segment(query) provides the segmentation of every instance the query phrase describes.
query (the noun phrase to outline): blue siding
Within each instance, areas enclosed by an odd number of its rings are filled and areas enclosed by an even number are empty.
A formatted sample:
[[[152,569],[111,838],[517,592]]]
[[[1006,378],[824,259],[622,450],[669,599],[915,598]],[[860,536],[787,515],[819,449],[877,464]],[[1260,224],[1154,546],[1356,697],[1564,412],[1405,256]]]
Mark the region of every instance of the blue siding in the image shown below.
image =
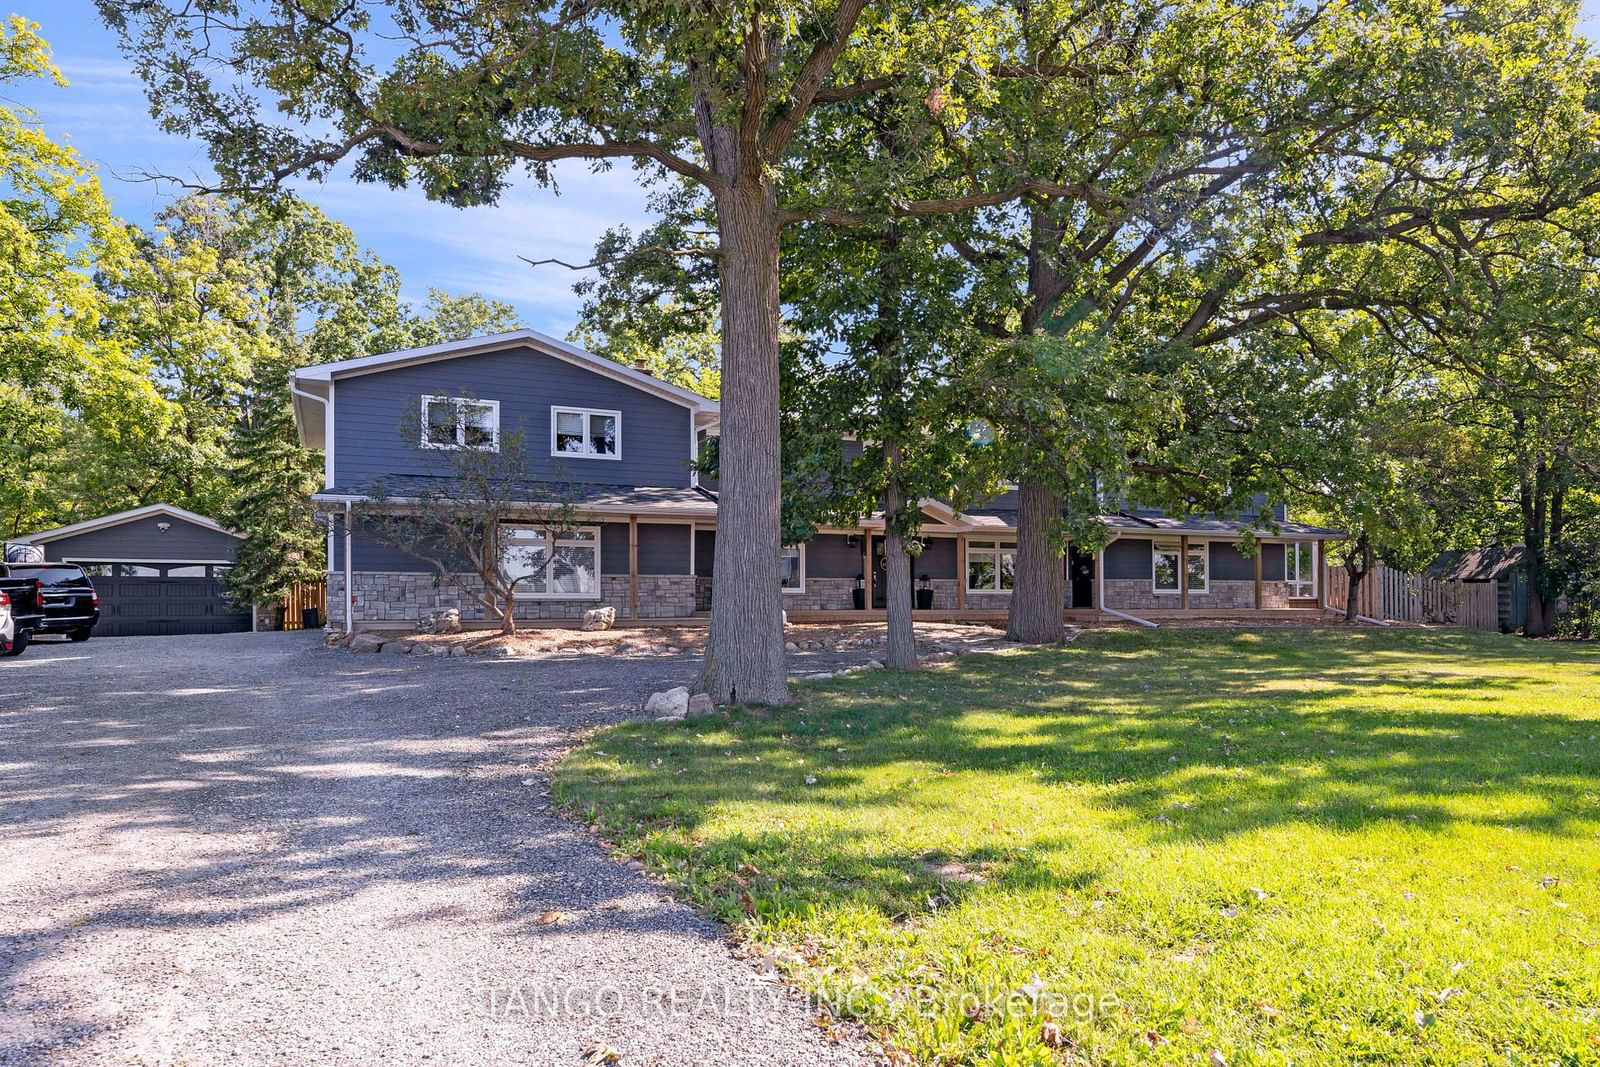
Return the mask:
[[[64,559],[120,561],[163,560],[232,560],[238,540],[232,536],[168,515],[153,515],[114,526],[59,539],[41,545],[48,561],[60,561]],[[159,524],[168,524],[166,532],[159,529]]]
[[[1111,542],[1104,551],[1105,576],[1109,579],[1148,579],[1152,578],[1153,555],[1152,540],[1120,538]]]
[[[1210,558],[1211,578],[1218,580],[1253,580],[1255,575],[1255,562],[1253,557],[1246,557],[1233,542],[1213,541],[1210,544]]]
[[[416,429],[422,395],[468,396],[499,402],[501,435],[519,431],[525,434],[532,476],[546,480],[634,486],[689,486],[690,409],[558,358],[523,347],[408,366],[337,380],[334,391],[334,484],[362,485],[389,475],[447,475],[450,471],[449,452],[418,449],[416,442],[402,437],[402,428]],[[585,407],[621,411],[621,460],[550,455],[551,406]]]

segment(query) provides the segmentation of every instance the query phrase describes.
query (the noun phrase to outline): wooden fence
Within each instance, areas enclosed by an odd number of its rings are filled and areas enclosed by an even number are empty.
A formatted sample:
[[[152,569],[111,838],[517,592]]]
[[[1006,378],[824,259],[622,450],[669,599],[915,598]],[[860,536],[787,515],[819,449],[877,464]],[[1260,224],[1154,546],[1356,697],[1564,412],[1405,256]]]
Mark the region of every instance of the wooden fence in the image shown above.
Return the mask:
[[[297,584],[283,602],[283,629],[288,630],[303,630],[304,609],[315,608],[318,613],[319,625],[327,623],[327,589],[325,579]]]
[[[1381,565],[1365,577],[1358,588],[1357,613],[1371,618],[1393,621],[1453,625],[1476,629],[1499,630],[1499,591],[1497,582],[1470,582],[1433,580]],[[1329,567],[1325,573],[1328,591],[1327,604],[1330,609],[1343,611],[1347,602],[1348,576],[1342,567]]]

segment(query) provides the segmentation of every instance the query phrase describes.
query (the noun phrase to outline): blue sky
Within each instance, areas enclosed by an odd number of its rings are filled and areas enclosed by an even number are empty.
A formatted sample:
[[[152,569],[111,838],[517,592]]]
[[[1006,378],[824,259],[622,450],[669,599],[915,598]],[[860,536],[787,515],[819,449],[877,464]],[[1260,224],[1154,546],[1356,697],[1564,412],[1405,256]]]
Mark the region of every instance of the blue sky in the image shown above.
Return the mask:
[[[627,165],[596,175],[574,162],[557,170],[561,195],[528,182],[504,197],[500,206],[460,210],[429,202],[420,194],[355,183],[347,177],[300,189],[305,197],[352,228],[363,244],[400,270],[408,297],[419,301],[429,288],[479,292],[515,305],[528,325],[564,337],[574,324],[578,301],[571,291],[574,275],[560,266],[528,267],[517,256],[584,262],[604,229],[622,222],[638,225],[646,219],[644,196]],[[202,147],[161,132],[149,117],[141,86],[119,54],[113,34],[99,21],[91,0],[25,0],[12,10],[38,22],[71,86],[65,90],[44,85],[16,87],[7,95],[37,111],[51,136],[69,143],[96,165],[118,215],[142,225],[170,196],[172,191],[137,179],[140,172],[206,173],[207,161]],[[1584,0],[1584,31],[1600,38],[1600,0]]]
[[[646,220],[644,197],[628,164],[594,175],[580,162],[557,169],[560,195],[529,182],[506,195],[501,206],[460,210],[431,202],[417,193],[357,183],[345,176],[322,184],[306,183],[300,193],[353,230],[361,242],[400,271],[408,298],[421,301],[429,288],[479,292],[515,305],[529,326],[564,338],[573,325],[579,302],[570,289],[577,276],[560,266],[529,267],[518,256],[586,262],[603,230],[622,222],[638,225]],[[149,116],[141,84],[118,52],[115,37],[98,19],[91,0],[26,0],[10,9],[38,23],[70,85],[66,90],[43,84],[8,87],[7,98],[35,109],[51,137],[69,143],[96,166],[117,215],[142,225],[172,197],[173,188],[139,180],[141,171],[185,175],[209,173],[204,147],[163,133]]]

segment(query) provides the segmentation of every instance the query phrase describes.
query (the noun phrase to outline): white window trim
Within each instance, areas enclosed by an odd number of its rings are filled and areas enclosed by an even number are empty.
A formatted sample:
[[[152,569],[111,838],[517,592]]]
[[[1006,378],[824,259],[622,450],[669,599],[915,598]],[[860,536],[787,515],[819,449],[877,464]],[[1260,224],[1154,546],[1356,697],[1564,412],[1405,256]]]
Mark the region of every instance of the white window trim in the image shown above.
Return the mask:
[[[602,600],[604,575],[602,564],[601,528],[597,526],[587,526],[573,527],[571,532],[592,534],[591,540],[580,540],[569,537],[552,539],[549,532],[530,527],[507,523],[510,531],[522,531],[532,536],[515,540],[522,544],[547,544],[554,543],[551,549],[562,547],[593,547],[595,554],[595,590],[591,593],[533,592],[527,584],[517,585],[517,599],[537,600],[594,601]]]
[[[1183,555],[1181,547],[1169,549],[1157,547],[1168,539],[1152,540],[1152,555],[1151,586],[1153,595],[1181,597],[1183,588],[1187,581],[1187,559],[1180,559],[1178,571],[1179,587],[1175,589],[1164,589],[1157,586],[1155,570],[1157,556],[1172,554]],[[1187,547],[1190,554],[1201,552],[1204,568],[1204,581],[1200,586],[1188,589],[1189,595],[1203,595],[1209,593],[1210,565],[1210,553],[1211,541],[1191,541]],[[1169,542],[1180,547],[1183,542],[1174,540]]]
[[[785,551],[792,549],[797,550],[799,563],[799,587],[784,587],[780,586],[780,590],[783,595],[796,595],[805,593],[806,581],[806,546],[803,542],[798,544],[781,546],[780,559]]]
[[[962,580],[966,583],[966,591],[970,592],[1009,595],[1013,591],[1000,587],[1000,558],[1009,550],[1015,560],[1017,548],[1015,540],[1000,538],[984,539],[980,537],[980,541],[993,540],[996,548],[975,548],[970,540],[965,543],[965,554],[961,562],[963,574]],[[981,555],[992,556],[994,561],[994,584],[990,586],[971,586],[971,574],[970,561],[975,551]]]
[[[474,449],[479,451],[498,452],[500,444],[500,406],[498,401],[473,398],[432,395],[422,395],[421,400],[421,419],[420,444],[422,448],[434,450],[458,450],[470,448],[465,443],[465,423],[458,418],[456,425],[457,441],[452,444],[441,444],[429,440],[428,406],[433,403],[448,403],[461,407],[469,406],[488,407],[492,416],[492,439],[489,447]]]
[[[1319,555],[1319,542],[1310,540],[1285,542],[1285,581],[1289,588],[1289,596],[1294,599],[1316,598],[1318,575],[1321,569]],[[1309,580],[1298,580],[1291,576],[1291,560],[1296,557],[1300,545],[1311,545],[1311,570]],[[1310,585],[1310,593],[1296,593],[1293,588],[1297,585]]]
[[[550,417],[550,453],[553,458],[568,459],[587,459],[609,461],[621,461],[623,449],[623,421],[621,411],[560,406],[552,406]],[[568,452],[559,450],[557,446],[557,434],[558,416],[564,413],[584,416],[584,438],[586,445],[590,439],[589,419],[593,416],[609,416],[615,420],[616,453],[609,455],[587,452]]]

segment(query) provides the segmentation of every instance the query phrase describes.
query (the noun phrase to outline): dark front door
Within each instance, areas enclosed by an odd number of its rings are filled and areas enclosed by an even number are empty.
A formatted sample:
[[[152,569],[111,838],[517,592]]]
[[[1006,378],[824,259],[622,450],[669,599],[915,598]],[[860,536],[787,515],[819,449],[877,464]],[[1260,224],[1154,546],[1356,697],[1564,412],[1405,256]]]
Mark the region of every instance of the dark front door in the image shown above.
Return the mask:
[[[204,577],[152,577],[96,577],[92,579],[100,599],[101,617],[93,632],[94,636],[144,636],[243,632],[251,630],[249,610],[241,611],[229,601],[221,579]]]
[[[1095,560],[1094,554],[1080,552],[1074,548],[1069,547],[1067,564],[1068,568],[1069,600],[1070,607],[1076,609],[1090,609],[1094,607]]]
[[[881,536],[872,536],[871,541],[871,557],[873,565],[873,581],[872,608],[881,609],[886,608],[886,597],[887,581],[885,557],[885,539]],[[915,602],[915,580],[912,584],[912,595],[913,607]]]

